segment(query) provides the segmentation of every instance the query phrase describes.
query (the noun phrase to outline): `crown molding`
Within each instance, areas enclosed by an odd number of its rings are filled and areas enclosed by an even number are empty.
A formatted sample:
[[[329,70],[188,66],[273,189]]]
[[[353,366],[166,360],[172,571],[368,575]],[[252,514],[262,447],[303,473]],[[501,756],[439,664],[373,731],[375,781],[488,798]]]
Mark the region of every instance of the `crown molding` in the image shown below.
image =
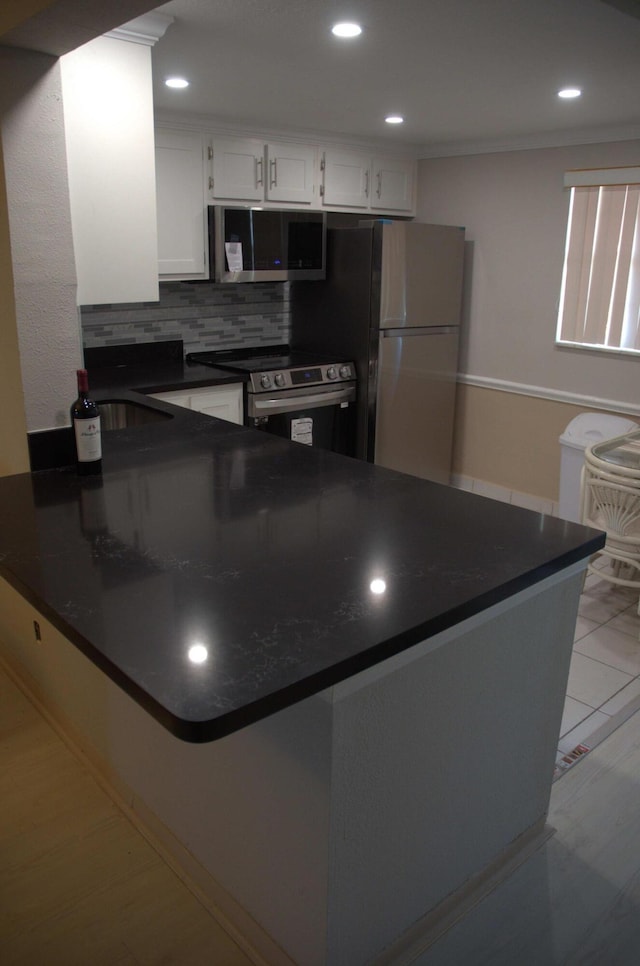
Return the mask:
[[[500,139],[486,139],[475,141],[453,141],[422,145],[418,152],[418,159],[425,159],[530,150],[563,147],[585,144],[640,140],[640,123],[616,127],[606,126],[569,131],[541,132],[519,137]]]
[[[152,11],[107,32],[104,36],[115,39],[124,40],[148,46],[154,46],[157,41],[161,39],[168,28],[174,21],[173,17],[156,11]]]
[[[262,140],[274,139],[307,144],[312,143],[328,147],[342,148],[347,147],[374,152],[384,157],[403,158],[414,160],[418,157],[418,145],[405,142],[394,142],[362,138],[314,129],[296,129],[269,127],[257,121],[253,123],[249,122],[233,123],[213,116],[194,113],[174,112],[157,108],[154,114],[156,125],[201,132],[212,135],[256,138]]]

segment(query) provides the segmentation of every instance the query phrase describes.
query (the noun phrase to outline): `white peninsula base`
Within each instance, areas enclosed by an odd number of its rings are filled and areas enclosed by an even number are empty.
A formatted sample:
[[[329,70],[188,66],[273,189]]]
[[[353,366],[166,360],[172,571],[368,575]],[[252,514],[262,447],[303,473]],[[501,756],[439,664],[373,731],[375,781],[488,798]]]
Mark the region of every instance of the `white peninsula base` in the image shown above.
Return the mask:
[[[47,622],[4,581],[0,582],[0,647],[3,658],[81,752],[105,775],[125,808],[153,835],[214,906],[223,924],[250,946],[256,963],[340,966],[421,962],[439,912],[450,912],[467,891],[544,830],[584,565],[584,561],[363,673],[225,738],[206,744],[188,744],[173,737]],[[38,620],[42,641],[35,641],[33,620]]]

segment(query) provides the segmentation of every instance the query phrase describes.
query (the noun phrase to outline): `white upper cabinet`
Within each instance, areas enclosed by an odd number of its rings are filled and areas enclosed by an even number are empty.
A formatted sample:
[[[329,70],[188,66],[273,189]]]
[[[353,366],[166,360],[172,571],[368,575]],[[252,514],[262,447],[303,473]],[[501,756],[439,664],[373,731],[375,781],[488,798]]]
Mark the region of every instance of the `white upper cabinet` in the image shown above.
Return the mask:
[[[408,212],[414,209],[415,162],[404,159],[374,159],[372,168],[371,199],[371,206],[387,210],[394,210]]]
[[[351,151],[325,150],[322,163],[323,175],[322,197],[324,206],[368,208],[369,204],[370,180],[370,157]]]
[[[263,141],[241,138],[215,138],[212,142],[212,180],[210,184],[210,192],[213,198],[223,200],[246,201],[260,201],[264,199],[265,170]]]
[[[240,137],[208,134],[204,131],[173,128],[169,119],[156,129],[155,145],[157,232],[159,274],[161,279],[205,279],[209,277],[207,206],[216,204],[249,205],[411,215],[415,213],[416,162],[410,159],[377,157],[371,152],[336,146],[324,149],[317,144],[258,137]]]
[[[258,139],[242,138],[213,137],[212,144],[210,195],[215,201],[264,202],[311,205],[317,201],[316,184],[316,163],[317,153],[315,147],[293,142],[271,141],[267,143]]]
[[[156,213],[154,182],[154,135],[150,47],[108,37],[99,37],[60,58],[71,217],[77,278],[77,302],[82,305],[156,300],[158,296]]]
[[[367,153],[349,150],[326,149],[323,154],[322,167],[323,176],[322,191],[323,205],[327,207],[350,208],[369,210],[396,211],[407,213],[414,211],[415,161],[408,159],[389,159],[373,158]]]
[[[201,133],[158,128],[155,137],[156,178],[159,274],[164,277],[197,278],[207,277],[206,201],[204,187],[204,166],[202,138]]]
[[[318,199],[315,191],[317,154],[316,147],[284,142],[269,142],[266,146],[265,156],[266,166],[266,175],[265,196],[270,201],[282,203],[297,203],[310,205]]]

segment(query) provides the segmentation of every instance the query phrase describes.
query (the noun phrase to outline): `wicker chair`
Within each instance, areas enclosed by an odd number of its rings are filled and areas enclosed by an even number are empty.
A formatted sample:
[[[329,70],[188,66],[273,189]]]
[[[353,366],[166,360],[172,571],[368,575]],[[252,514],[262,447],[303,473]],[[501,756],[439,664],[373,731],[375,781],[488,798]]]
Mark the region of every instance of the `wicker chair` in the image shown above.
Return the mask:
[[[640,589],[640,479],[636,479],[627,474],[619,475],[609,466],[604,469],[592,457],[585,461],[582,477],[581,514],[583,523],[606,532],[606,545],[591,558],[587,571],[615,584]],[[640,615],[640,599],[637,610]]]

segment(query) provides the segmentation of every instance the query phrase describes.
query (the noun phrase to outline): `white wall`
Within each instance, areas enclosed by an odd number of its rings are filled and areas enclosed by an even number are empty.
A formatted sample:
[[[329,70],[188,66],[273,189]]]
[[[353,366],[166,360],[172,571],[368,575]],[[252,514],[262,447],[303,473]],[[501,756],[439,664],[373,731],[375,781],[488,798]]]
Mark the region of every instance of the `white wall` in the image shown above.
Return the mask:
[[[91,303],[158,299],[153,124],[150,47],[108,38],[98,38],[59,61],[47,55],[0,46],[0,112],[7,190],[18,334],[27,427],[30,432],[69,425],[68,407],[75,395],[75,371],[83,362],[77,294]]]
[[[75,395],[75,369],[81,364],[81,352],[65,150],[60,71],[55,59],[46,55],[0,46],[0,109],[12,252],[16,314],[27,424],[27,429],[34,430],[69,425],[68,407]]]
[[[640,404],[639,359],[630,357],[555,347],[554,343],[568,206],[568,193],[563,187],[563,171],[572,168],[637,164],[640,156],[640,141],[620,142],[423,160],[419,162],[418,220],[466,226],[470,267],[460,368],[462,372],[482,380],[495,380],[551,390],[552,398],[567,392],[566,400],[583,402],[586,395],[598,407],[603,399],[625,412],[625,404]]]

